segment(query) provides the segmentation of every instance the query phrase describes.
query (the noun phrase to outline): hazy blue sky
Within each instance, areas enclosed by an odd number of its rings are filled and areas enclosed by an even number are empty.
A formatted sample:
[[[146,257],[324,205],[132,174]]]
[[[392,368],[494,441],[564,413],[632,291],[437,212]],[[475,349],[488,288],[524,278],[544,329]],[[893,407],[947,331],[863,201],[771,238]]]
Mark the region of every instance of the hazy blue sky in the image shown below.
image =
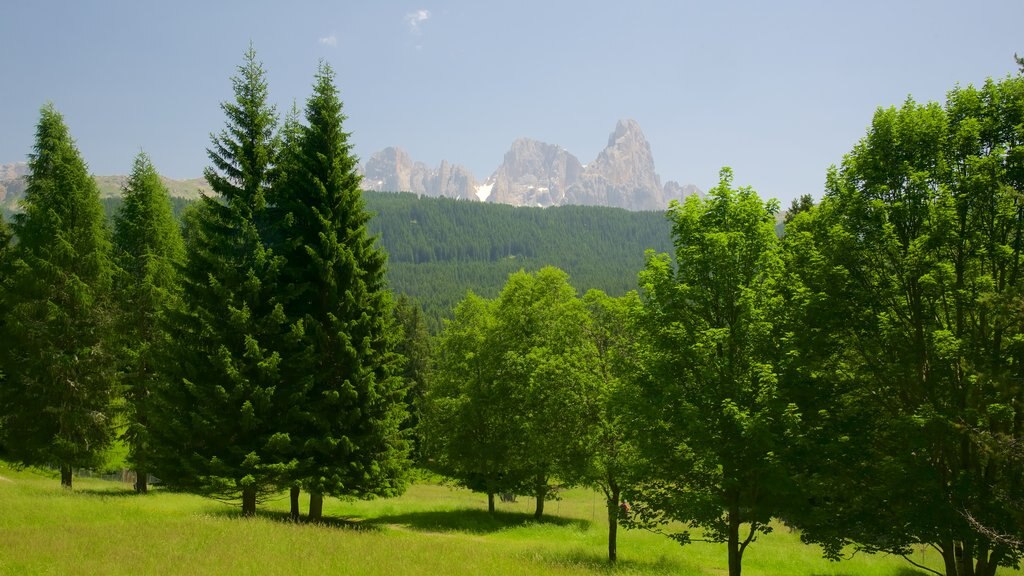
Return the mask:
[[[307,97],[319,58],[335,67],[356,151],[363,158],[389,145],[403,146],[413,158],[435,166],[441,159],[466,164],[482,182],[497,166],[514,138],[526,136],[561,145],[588,163],[601,151],[618,118],[636,118],[649,139],[661,177],[710,188],[723,164],[735,168],[737,182],[787,202],[803,192],[820,196],[825,172],[863,136],[876,107],[901,104],[909,94],[919,101],[942,99],[949,88],[1014,73],[1013,52],[1024,53],[1024,0],[987,1],[705,2],[667,1],[340,1],[93,1],[5,0],[0,16],[0,163],[24,160],[31,147],[39,107],[49,100],[62,112],[92,172],[100,174],[126,173],[137,150],[149,151],[159,171],[176,178],[201,176],[210,134],[224,126],[219,103],[231,97],[230,79],[251,39],[267,69],[272,97],[281,112]]]

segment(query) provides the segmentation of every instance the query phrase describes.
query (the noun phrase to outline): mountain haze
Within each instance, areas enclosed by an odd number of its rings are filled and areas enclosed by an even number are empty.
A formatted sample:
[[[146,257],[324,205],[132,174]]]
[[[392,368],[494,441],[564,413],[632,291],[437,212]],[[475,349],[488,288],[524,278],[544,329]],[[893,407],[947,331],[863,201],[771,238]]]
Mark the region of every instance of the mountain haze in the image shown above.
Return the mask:
[[[666,209],[669,201],[702,192],[694,185],[670,181],[663,186],[656,170],[650,145],[636,120],[626,119],[618,121],[605,147],[594,161],[585,165],[575,156],[560,146],[527,138],[516,139],[505,154],[502,162],[486,181],[478,184],[469,169],[444,162],[436,170],[414,161],[401,148],[391,147],[373,154],[363,167],[365,189],[379,191],[407,191],[426,196],[485,200],[493,203],[545,207],[570,205],[608,206],[637,211]]]

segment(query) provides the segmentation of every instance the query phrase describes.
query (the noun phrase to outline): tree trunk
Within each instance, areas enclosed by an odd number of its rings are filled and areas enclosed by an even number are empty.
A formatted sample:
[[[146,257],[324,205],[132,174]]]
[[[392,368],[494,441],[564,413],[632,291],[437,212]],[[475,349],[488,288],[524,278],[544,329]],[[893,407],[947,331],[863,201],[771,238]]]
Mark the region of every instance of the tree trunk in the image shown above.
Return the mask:
[[[293,486],[290,490],[290,518],[292,522],[298,522],[300,515],[299,506],[300,486]]]
[[[957,553],[957,560],[958,576],[974,576],[973,565],[972,561],[973,557],[973,548],[969,542],[967,543],[961,541],[956,545]]]
[[[320,522],[322,519],[323,499],[323,495],[319,493],[310,492],[309,507],[307,518],[308,522]]]
[[[616,485],[612,483],[610,494],[606,501],[607,505],[608,523],[608,556],[609,562],[614,563],[617,559],[617,526],[620,495],[620,488]]]
[[[946,576],[958,576],[957,566],[955,552],[955,547],[952,541],[947,541],[942,544],[941,549],[944,565]]]
[[[136,494],[146,494],[148,491],[148,473],[143,470],[135,470],[136,476],[134,487]]]
[[[247,487],[243,489],[242,496],[242,515],[246,517],[251,517],[255,515],[256,511],[256,496],[257,496],[255,487]]]
[[[741,576],[741,556],[739,536],[740,520],[740,516],[738,503],[734,502],[730,504],[728,515],[728,560],[729,576]]]
[[[63,464],[60,466],[61,480],[61,486],[64,488],[69,490],[72,489],[72,469],[70,465]]]
[[[491,492],[488,492],[488,512],[492,514],[495,512],[495,493]]]
[[[544,511],[544,506],[546,491],[538,489],[536,496],[536,504],[535,508],[534,517],[537,521],[541,519]]]

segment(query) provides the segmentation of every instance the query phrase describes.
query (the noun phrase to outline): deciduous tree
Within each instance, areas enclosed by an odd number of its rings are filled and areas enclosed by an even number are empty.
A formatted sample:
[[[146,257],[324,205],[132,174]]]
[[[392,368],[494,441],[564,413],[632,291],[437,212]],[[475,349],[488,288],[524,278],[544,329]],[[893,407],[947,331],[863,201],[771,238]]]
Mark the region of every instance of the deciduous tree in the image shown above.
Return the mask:
[[[666,255],[651,255],[641,278],[643,305],[641,321],[650,350],[648,371],[641,380],[637,419],[637,436],[649,479],[630,491],[636,523],[656,527],[674,521],[702,528],[706,539],[728,543],[729,574],[739,576],[743,553],[759,532],[770,532],[770,518],[778,513],[789,482],[779,455],[799,417],[780,393],[778,383],[779,337],[774,315],[781,304],[779,293],[782,265],[774,220],[778,207],[774,201],[762,202],[751,188],[732,188],[732,171],[723,168],[719,184],[703,199],[693,196],[669,209],[676,252],[674,262]],[[683,544],[689,541],[688,531],[672,535]]]

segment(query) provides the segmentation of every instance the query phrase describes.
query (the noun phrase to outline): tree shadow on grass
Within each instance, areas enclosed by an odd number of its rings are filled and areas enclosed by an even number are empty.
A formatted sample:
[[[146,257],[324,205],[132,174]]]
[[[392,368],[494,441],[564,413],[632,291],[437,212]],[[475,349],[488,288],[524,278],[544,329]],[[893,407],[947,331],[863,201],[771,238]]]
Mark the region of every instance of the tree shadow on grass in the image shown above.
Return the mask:
[[[536,521],[531,514],[497,511],[493,513],[477,509],[457,509],[455,510],[414,512],[376,517],[362,523],[380,526],[400,525],[416,531],[431,532],[462,532],[478,534],[491,533],[514,527],[526,525],[548,525],[572,527],[579,529],[588,529],[591,521],[550,516],[545,516]]]
[[[122,489],[116,488],[101,489],[93,488],[85,488],[79,489],[75,488],[71,493],[94,497],[107,498],[144,497],[147,495],[138,493],[133,488],[126,488]]]
[[[909,566],[905,566],[898,569],[892,576],[926,576],[932,574],[926,571],[914,568]],[[831,574],[827,575],[815,573],[809,576],[856,576],[855,572],[844,573],[837,574]]]
[[[547,566],[558,568],[582,569],[591,573],[603,573],[612,574],[618,571],[624,571],[631,574],[655,573],[653,574],[679,573],[681,569],[679,563],[663,556],[645,561],[640,561],[630,558],[620,558],[613,564],[609,562],[606,554],[579,550],[567,552],[554,552],[542,553],[534,560]]]
[[[337,517],[325,516],[317,522],[310,522],[304,517],[300,517],[298,522],[293,521],[289,513],[281,511],[257,510],[256,517],[286,524],[323,527],[364,531],[382,531],[382,527],[366,521],[359,517]],[[239,508],[235,506],[231,509],[222,509],[211,513],[211,515],[233,519],[244,519]]]

